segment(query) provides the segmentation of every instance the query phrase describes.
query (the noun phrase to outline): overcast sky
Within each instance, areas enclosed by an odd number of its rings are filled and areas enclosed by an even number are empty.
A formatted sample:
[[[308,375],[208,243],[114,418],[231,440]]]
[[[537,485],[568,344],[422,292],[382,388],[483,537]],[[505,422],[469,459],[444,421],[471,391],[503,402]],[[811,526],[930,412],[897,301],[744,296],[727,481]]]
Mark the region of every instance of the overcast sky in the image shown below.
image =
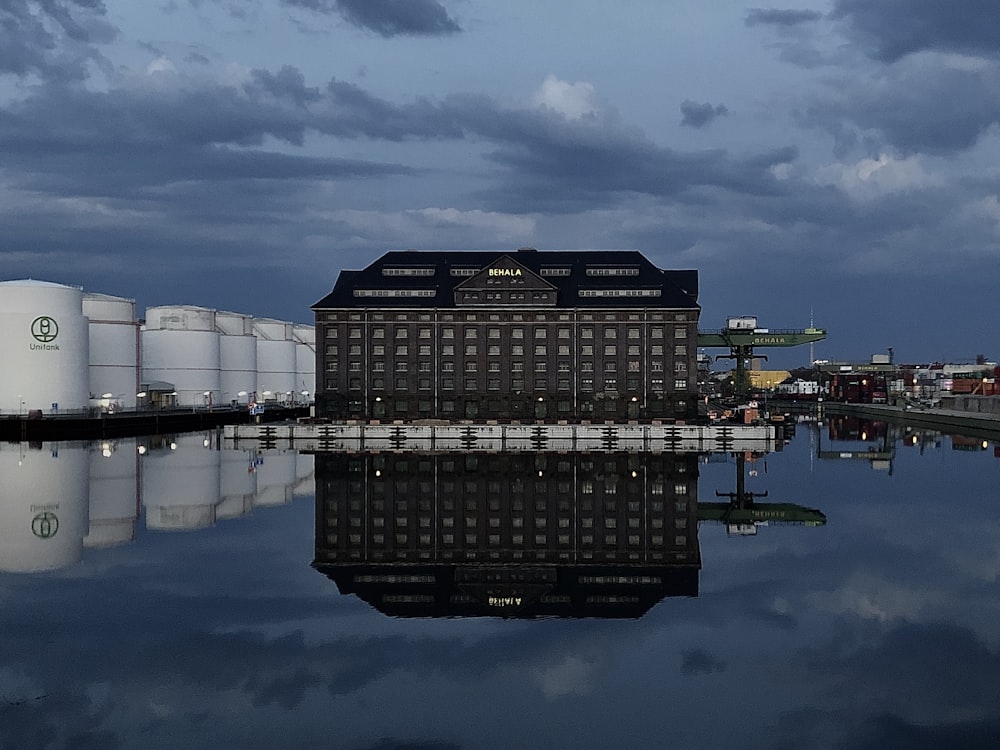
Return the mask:
[[[1000,357],[994,327],[1000,241],[1000,27],[995,0],[795,0],[771,6],[728,0],[629,0],[623,3],[538,0],[171,0],[139,3],[122,0],[0,0],[0,278],[38,278],[136,298],[140,307],[172,303],[195,304],[304,321],[343,268],[358,268],[392,249],[639,249],[660,266],[701,271],[702,328],[720,327],[728,314],[756,314],[770,328],[824,326],[831,332],[815,356],[858,360],[892,345],[903,362]]]

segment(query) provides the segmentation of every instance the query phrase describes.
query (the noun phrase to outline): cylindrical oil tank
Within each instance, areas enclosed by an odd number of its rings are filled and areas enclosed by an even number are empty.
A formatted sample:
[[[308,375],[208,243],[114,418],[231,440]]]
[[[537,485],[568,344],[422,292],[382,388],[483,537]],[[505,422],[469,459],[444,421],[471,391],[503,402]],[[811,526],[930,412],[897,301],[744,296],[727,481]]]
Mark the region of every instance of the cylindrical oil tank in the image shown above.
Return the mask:
[[[135,300],[101,294],[85,293],[83,297],[83,311],[89,322],[89,388],[94,397],[110,401],[124,408],[135,408],[139,386],[139,329],[135,313]],[[111,397],[103,397],[110,392]]]
[[[297,324],[292,328],[296,344],[296,402],[302,401],[308,403],[314,400],[316,376],[316,345],[315,326]]]
[[[106,548],[128,543],[134,539],[136,522],[138,518],[138,459],[135,439],[98,441],[90,444],[89,463],[90,488],[89,523],[89,532],[82,542],[86,548]]]
[[[146,527],[155,530],[192,530],[212,525],[215,521],[215,508],[219,501],[220,491],[220,459],[209,435],[188,434],[150,441],[141,460],[141,485]]]
[[[252,511],[254,499],[257,490],[256,473],[256,452],[245,450],[224,450],[220,451],[220,491],[221,497],[216,509],[217,521],[244,516]]]
[[[284,402],[292,400],[296,385],[296,346],[294,338],[294,327],[292,323],[269,319],[258,319],[253,322],[254,331],[257,338],[258,400]]]
[[[38,410],[43,412],[87,409],[89,401],[89,337],[87,321],[82,310],[82,291],[78,288],[34,280],[0,281],[0,335],[3,365],[0,369],[0,413],[27,413]]]
[[[164,381],[175,385],[176,403],[181,406],[208,406],[220,403],[220,336],[216,326],[216,311],[192,306],[164,306],[147,309],[141,340],[143,382]]]
[[[287,503],[292,500],[294,487],[296,483],[297,451],[291,450],[267,449],[259,452],[258,457],[258,465],[256,469],[257,479],[257,493],[254,500],[254,506],[275,506]]]
[[[216,315],[216,324],[220,334],[220,379],[221,397],[224,403],[246,404],[253,399],[257,388],[257,342],[253,329],[253,316],[219,311]]]
[[[84,537],[87,533],[89,456],[84,444],[70,443],[49,443],[39,448],[25,443],[0,443],[0,537],[0,571],[15,572],[29,572],[61,569],[81,560]]]

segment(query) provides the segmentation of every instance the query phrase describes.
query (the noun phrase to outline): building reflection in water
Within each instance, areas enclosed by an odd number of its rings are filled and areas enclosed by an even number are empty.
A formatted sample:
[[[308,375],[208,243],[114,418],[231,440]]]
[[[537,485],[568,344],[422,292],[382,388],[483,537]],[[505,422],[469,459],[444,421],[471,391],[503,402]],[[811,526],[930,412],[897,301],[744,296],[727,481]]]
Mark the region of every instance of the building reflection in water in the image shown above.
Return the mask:
[[[256,507],[280,505],[313,491],[313,456],[287,449],[223,450],[215,433],[192,434],[90,442],[0,444],[0,572],[36,572],[66,568],[81,561],[85,549],[110,548],[133,541],[141,518],[150,531],[191,531],[250,514]]]
[[[697,505],[698,458],[696,454],[568,453],[392,453],[384,454],[316,454],[317,537],[314,566],[336,582],[340,592],[355,594],[381,611],[395,616],[638,617],[667,596],[697,596],[700,564]]]

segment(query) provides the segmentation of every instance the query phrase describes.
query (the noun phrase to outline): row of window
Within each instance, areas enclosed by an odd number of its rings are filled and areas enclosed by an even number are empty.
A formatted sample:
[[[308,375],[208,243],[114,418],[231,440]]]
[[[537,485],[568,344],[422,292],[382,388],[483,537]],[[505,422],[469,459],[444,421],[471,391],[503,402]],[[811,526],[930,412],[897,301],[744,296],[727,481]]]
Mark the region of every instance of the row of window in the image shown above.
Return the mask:
[[[382,267],[382,276],[410,276],[429,277],[435,275],[436,267],[421,266],[419,267]],[[600,267],[588,266],[585,271],[587,276],[639,276],[639,270],[638,266],[618,267]],[[542,267],[539,275],[546,276],[569,276],[571,272],[571,267]],[[472,276],[479,272],[479,268],[456,267],[449,270],[452,277],[465,277]]]
[[[414,330],[405,326],[397,326],[394,330],[394,337],[398,339],[408,339],[414,336]],[[469,326],[461,332],[465,339],[478,339],[483,331],[480,327]],[[553,328],[542,326],[532,329],[532,336],[536,339],[548,339]],[[579,338],[587,340],[594,340],[596,331],[591,325],[579,328]],[[625,338],[638,341],[642,339],[640,327],[630,326],[625,331]],[[386,339],[387,329],[381,326],[377,326],[370,329],[370,339]],[[433,329],[429,327],[420,327],[415,330],[417,339],[433,339]],[[648,329],[649,337],[653,339],[665,339],[665,329],[659,325]],[[602,330],[603,338],[609,340],[618,339],[618,327],[607,326]],[[502,329],[498,327],[490,327],[485,329],[486,338],[497,340],[502,339]],[[440,338],[453,340],[456,336],[456,328],[448,326],[440,329]],[[567,340],[571,339],[571,329],[567,327],[555,328],[555,338]],[[510,339],[525,339],[526,329],[522,327],[509,328]],[[365,337],[362,327],[349,327],[348,338],[359,339]],[[673,339],[686,339],[688,334],[687,327],[678,327],[673,330]],[[329,327],[326,332],[326,338],[336,338],[340,335],[337,327]]]
[[[515,361],[507,364],[492,360],[486,364],[486,372],[497,373],[507,370],[514,373],[525,372],[525,361]],[[430,361],[416,362],[415,372],[432,373],[434,370]],[[392,369],[396,372],[401,373],[410,372],[409,361],[397,360]],[[464,372],[474,373],[479,371],[479,362],[475,360],[464,361]],[[456,371],[456,361],[443,361],[440,368],[441,373],[452,373]],[[349,361],[347,368],[348,372],[364,372],[363,362],[359,361]],[[627,361],[625,371],[638,374],[641,370],[640,361]],[[371,363],[371,371],[377,373],[386,371],[386,361],[377,360]],[[618,372],[618,363],[614,361],[604,361],[602,370],[607,373]],[[590,361],[580,363],[580,373],[595,373],[595,363]],[[534,361],[533,371],[538,372],[548,372],[548,362],[544,360]],[[560,373],[571,373],[571,362],[563,361],[556,364],[556,371]],[[650,362],[650,371],[654,373],[662,373],[664,369],[662,361]],[[687,373],[686,362],[677,360],[674,365],[675,373]],[[333,373],[339,372],[338,361],[328,361],[326,368],[326,372]]]
[[[682,312],[665,313],[661,312],[650,312],[646,314],[635,312],[610,312],[604,313],[580,312],[576,314],[568,312],[552,312],[534,311],[530,313],[514,312],[504,314],[473,312],[456,313],[440,311],[435,313],[425,312],[400,312],[388,313],[380,311],[368,311],[364,312],[334,313],[317,314],[317,320],[326,322],[347,321],[383,321],[392,320],[405,322],[410,321],[438,321],[447,322],[459,320],[472,321],[484,320],[495,321],[507,320],[522,321],[528,318],[538,321],[589,321],[602,320],[610,322],[639,321],[688,321],[691,314]]]
[[[507,348],[503,348],[499,345],[488,345],[482,349],[488,356],[525,356],[525,348],[524,344],[514,344]],[[630,356],[641,356],[641,347],[637,344],[619,348],[616,344],[605,344],[601,350],[606,357],[616,357],[620,352]],[[527,350],[537,356],[546,356],[551,352],[546,344],[537,344]],[[398,344],[390,349],[396,356],[408,356],[412,348],[407,344]],[[431,344],[412,347],[414,353],[421,357],[432,357]],[[377,357],[386,356],[386,345],[374,343],[371,347],[371,356]],[[456,356],[456,347],[452,344],[445,344],[440,347],[441,357]],[[462,350],[466,356],[477,356],[480,351],[478,344],[466,344]],[[329,357],[339,357],[341,352],[337,344],[328,344],[325,348],[325,354]],[[595,355],[595,347],[591,345],[582,345],[579,349],[579,356],[590,357]],[[358,344],[350,344],[346,350],[348,356],[362,356],[362,346]],[[571,356],[571,347],[567,345],[558,345],[552,350],[559,356]],[[664,353],[664,346],[654,344],[650,349],[650,356],[661,357]],[[686,357],[687,351],[685,344],[674,347],[674,357]],[[679,369],[686,369],[686,362],[678,360]]]
[[[509,379],[509,389],[516,391],[526,390],[526,383],[532,383],[534,390],[549,390],[552,386],[549,377],[539,375],[529,380],[515,371]],[[433,388],[432,378],[419,377],[414,384],[409,377],[396,377],[391,379],[395,391],[404,391],[415,387],[419,390],[428,391]],[[602,380],[596,381],[601,390],[608,392],[618,392],[618,378],[606,376]],[[579,379],[579,390],[586,392],[595,391],[595,377],[585,375]],[[386,389],[386,377],[376,374],[370,378],[370,390],[378,391]],[[439,380],[440,388],[444,390],[456,390],[456,378],[451,375],[444,375]],[[503,389],[503,380],[499,377],[486,377],[486,389],[492,391],[499,391]],[[555,390],[566,391],[572,390],[573,384],[572,378],[557,378],[555,382]],[[465,377],[463,381],[465,390],[474,391],[480,388],[478,377]],[[650,390],[661,393],[664,389],[664,378],[650,378]],[[364,386],[361,377],[349,377],[348,388],[355,391],[362,390]],[[625,387],[628,392],[638,392],[641,386],[638,378],[625,380]],[[673,388],[678,391],[686,391],[688,384],[687,379],[675,379]],[[328,391],[336,390],[338,383],[333,378],[326,381]]]

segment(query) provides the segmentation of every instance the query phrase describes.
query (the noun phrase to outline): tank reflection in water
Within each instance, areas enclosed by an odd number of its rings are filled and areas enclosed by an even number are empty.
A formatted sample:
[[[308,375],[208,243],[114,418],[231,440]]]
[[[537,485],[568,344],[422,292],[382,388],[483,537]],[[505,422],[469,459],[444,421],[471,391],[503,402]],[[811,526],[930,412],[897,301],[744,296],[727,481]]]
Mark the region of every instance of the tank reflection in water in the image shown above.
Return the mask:
[[[85,549],[108,549],[133,542],[140,519],[150,531],[192,531],[250,514],[257,507],[279,505],[312,493],[313,458],[287,449],[223,450],[214,432],[87,442],[0,444],[0,572],[35,572],[60,570],[81,562]]]
[[[354,594],[387,615],[411,617],[474,616],[518,617],[639,617],[667,596],[697,597],[701,563],[698,520],[722,521],[731,532],[743,533],[766,521],[789,521],[820,525],[826,521],[821,512],[787,504],[763,506],[743,488],[744,456],[738,453],[736,493],[725,493],[731,501],[698,505],[698,453],[412,453],[376,454],[319,454],[316,458],[316,546],[314,567],[335,581],[342,594]]]

